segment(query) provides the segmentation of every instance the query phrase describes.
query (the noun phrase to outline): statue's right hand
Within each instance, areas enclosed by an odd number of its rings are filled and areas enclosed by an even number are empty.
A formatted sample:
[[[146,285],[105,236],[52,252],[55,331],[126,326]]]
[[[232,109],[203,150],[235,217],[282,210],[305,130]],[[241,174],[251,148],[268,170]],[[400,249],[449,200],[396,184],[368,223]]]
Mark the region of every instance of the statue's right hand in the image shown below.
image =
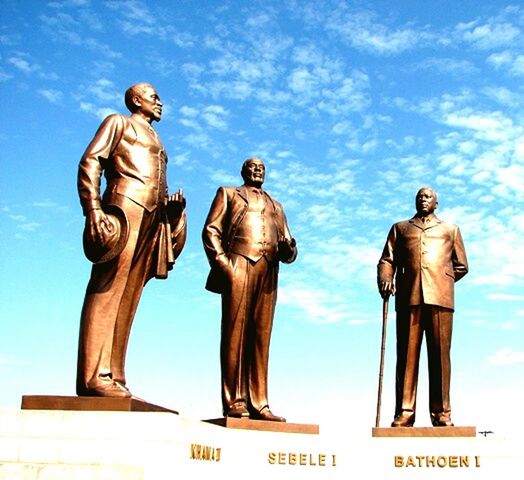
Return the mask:
[[[87,228],[90,237],[92,241],[97,241],[102,243],[106,234],[105,232],[112,232],[112,226],[102,209],[93,209],[87,214],[86,219]]]
[[[227,275],[231,275],[233,271],[233,267],[232,266],[231,261],[228,256],[224,253],[224,254],[218,256],[217,258],[217,262],[219,269]]]
[[[385,299],[391,295],[395,295],[395,287],[393,283],[393,282],[384,281],[380,281],[379,280],[378,285],[379,292],[382,298]]]

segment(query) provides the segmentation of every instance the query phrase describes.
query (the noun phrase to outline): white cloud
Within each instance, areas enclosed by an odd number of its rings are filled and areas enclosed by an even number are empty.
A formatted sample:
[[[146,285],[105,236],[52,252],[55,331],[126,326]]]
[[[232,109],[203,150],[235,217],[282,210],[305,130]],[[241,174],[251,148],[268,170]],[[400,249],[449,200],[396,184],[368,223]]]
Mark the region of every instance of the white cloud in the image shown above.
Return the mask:
[[[76,20],[72,15],[61,12],[53,12],[52,16],[42,15],[39,18],[43,25],[44,30],[54,41],[85,48],[96,53],[98,56],[102,56],[113,59],[117,59],[121,57],[121,53],[113,50],[110,46],[99,41],[97,38],[86,36],[85,32],[79,33],[80,27],[85,21]]]
[[[314,323],[333,323],[348,319],[348,309],[343,300],[339,297],[319,288],[299,287],[292,287],[284,286],[279,289],[279,304],[292,306],[301,312],[304,320]]]
[[[502,366],[513,365],[517,364],[524,363],[524,352],[515,351],[510,348],[504,348],[489,356],[488,355],[487,359],[489,363],[498,366]]]
[[[209,127],[220,130],[224,130],[228,127],[227,119],[230,112],[220,105],[214,104],[197,107],[182,106],[179,110],[183,117],[178,121],[185,126],[202,132],[204,128],[199,121],[203,121],[207,127]]]
[[[493,294],[489,294],[487,297],[488,300],[497,301],[524,301],[524,295],[520,295],[501,293],[495,293]]]
[[[393,28],[379,22],[376,13],[369,11],[355,11],[348,7],[342,5],[338,10],[330,13],[324,21],[327,29],[335,32],[350,43],[355,48],[381,55],[389,55],[398,54],[434,39],[436,37],[423,29],[416,29],[412,26]]]
[[[49,102],[54,103],[59,103],[63,98],[63,93],[60,91],[53,89],[41,89],[37,92],[49,101]]]
[[[472,44],[477,48],[484,50],[493,49],[514,44],[515,41],[522,35],[518,28],[507,22],[501,23],[492,22],[481,25],[469,24],[458,24],[457,30],[465,41]]]
[[[213,185],[237,185],[239,182],[239,177],[231,174],[221,169],[220,169],[210,171],[209,176],[210,179]]]
[[[103,119],[112,114],[117,113],[117,109],[106,107],[99,107],[89,102],[81,101],[79,105],[80,110],[93,114],[98,118],[102,120]]]
[[[209,126],[215,128],[222,130],[227,129],[227,123],[226,118],[228,115],[230,113],[221,106],[217,105],[209,105],[203,109],[202,113],[202,117]]]
[[[461,59],[435,57],[433,58],[428,58],[419,63],[416,68],[419,69],[435,70],[441,73],[447,74],[448,73],[459,75],[476,73],[480,70],[470,61]]]

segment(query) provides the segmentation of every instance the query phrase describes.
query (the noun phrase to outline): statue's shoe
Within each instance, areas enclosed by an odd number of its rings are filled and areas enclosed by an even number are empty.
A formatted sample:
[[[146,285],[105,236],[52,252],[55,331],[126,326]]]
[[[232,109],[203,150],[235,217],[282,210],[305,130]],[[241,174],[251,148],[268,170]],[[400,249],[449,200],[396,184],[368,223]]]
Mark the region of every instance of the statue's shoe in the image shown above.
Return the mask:
[[[251,413],[251,418],[257,420],[261,420],[277,422],[286,422],[286,419],[280,416],[278,416],[272,413],[268,406],[267,406],[258,411],[257,411],[252,414]]]
[[[400,414],[395,417],[393,423],[392,421],[391,427],[412,427],[414,423],[415,419],[415,417],[414,412],[402,411]]]

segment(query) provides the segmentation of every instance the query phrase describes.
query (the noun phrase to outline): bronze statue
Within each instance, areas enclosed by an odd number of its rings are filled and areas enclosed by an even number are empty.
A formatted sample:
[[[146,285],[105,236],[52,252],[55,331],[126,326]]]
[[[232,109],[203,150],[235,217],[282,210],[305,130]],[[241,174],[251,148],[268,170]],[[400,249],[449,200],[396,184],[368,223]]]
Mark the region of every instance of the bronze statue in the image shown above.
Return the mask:
[[[132,86],[125,92],[125,104],[132,114],[128,116],[117,114],[111,115],[104,120],[80,161],[78,175],[78,190],[86,224],[84,234],[84,249],[87,257],[94,262],[81,315],[77,377],[77,394],[81,396],[125,397],[132,396],[126,385],[125,370],[125,356],[132,323],[144,285],[153,277],[165,279],[185,244],[186,232],[185,199],[181,190],[171,196],[167,195],[166,172],[167,156],[163,145],[151,124],[161,119],[163,105],[154,87],[144,82]],[[100,178],[103,171],[107,186],[101,199],[100,192]]]
[[[211,268],[206,287],[210,291],[222,294],[221,350],[223,416],[285,422],[284,418],[272,414],[268,404],[267,381],[270,338],[277,295],[277,285],[279,262],[290,263],[296,259],[297,253],[296,241],[291,236],[282,206],[261,188],[265,178],[265,165],[259,158],[249,158],[244,163],[240,172],[245,183],[239,187],[220,187],[212,203],[202,234],[204,246]]]
[[[450,352],[454,303],[454,283],[468,273],[467,259],[460,231],[457,226],[445,223],[436,217],[434,212],[438,204],[436,193],[430,188],[421,188],[416,195],[416,215],[409,220],[394,224],[391,228],[381,257],[378,264],[378,290],[385,300],[391,294],[395,295],[397,348],[395,417],[391,427],[412,427],[415,420],[416,395],[420,350],[423,336],[425,332],[428,356],[429,384],[429,406],[432,424],[436,426],[453,426],[449,396],[450,380]]]

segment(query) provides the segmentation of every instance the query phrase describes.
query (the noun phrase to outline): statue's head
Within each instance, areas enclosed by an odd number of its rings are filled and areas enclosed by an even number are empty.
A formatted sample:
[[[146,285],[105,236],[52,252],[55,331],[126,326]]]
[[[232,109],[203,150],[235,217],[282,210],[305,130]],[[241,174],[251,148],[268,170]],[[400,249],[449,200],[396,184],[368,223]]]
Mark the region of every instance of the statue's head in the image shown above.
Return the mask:
[[[241,171],[241,175],[244,181],[244,185],[253,186],[259,188],[261,187],[265,179],[265,166],[263,162],[260,158],[256,157],[251,157],[244,161]]]
[[[138,83],[128,88],[125,93],[125,104],[131,113],[139,113],[150,122],[153,121],[160,121],[162,113],[162,107],[163,105],[155,88],[150,83]]]
[[[424,216],[428,215],[434,212],[438,205],[438,201],[436,192],[432,188],[428,187],[423,187],[417,192],[416,199],[416,206],[417,214]]]

